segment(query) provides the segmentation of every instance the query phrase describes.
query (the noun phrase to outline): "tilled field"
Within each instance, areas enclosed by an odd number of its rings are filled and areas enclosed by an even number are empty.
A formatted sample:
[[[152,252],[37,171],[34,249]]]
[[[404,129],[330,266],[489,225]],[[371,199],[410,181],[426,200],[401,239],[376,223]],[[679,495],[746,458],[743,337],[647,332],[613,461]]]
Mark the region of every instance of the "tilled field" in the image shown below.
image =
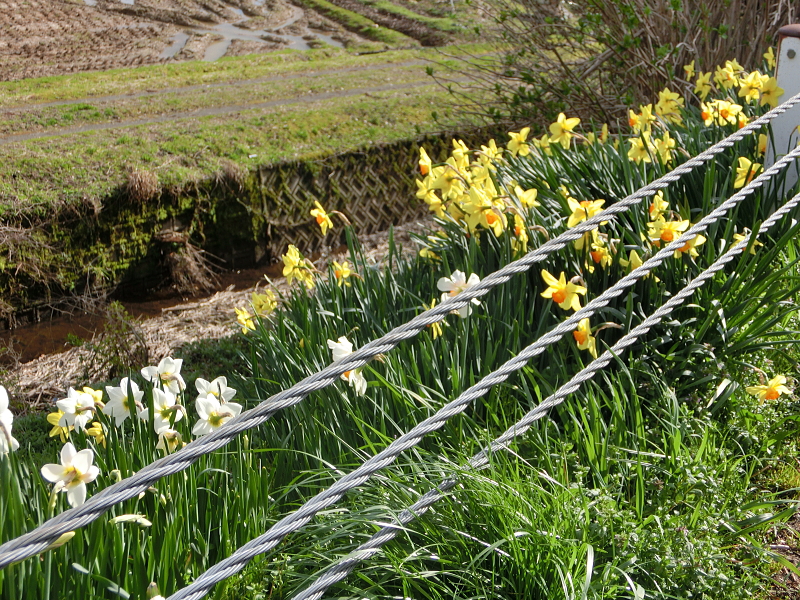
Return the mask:
[[[300,8],[282,0],[91,0],[91,6],[80,0],[0,0],[0,80],[10,80],[196,59],[212,60],[219,57],[272,51],[282,49],[316,47],[325,43],[346,46],[367,42],[364,38],[338,23],[307,8]],[[391,14],[355,0],[334,0],[337,5],[369,18],[378,26],[399,31],[424,45],[440,45],[452,40],[452,36],[441,32],[413,18]]]

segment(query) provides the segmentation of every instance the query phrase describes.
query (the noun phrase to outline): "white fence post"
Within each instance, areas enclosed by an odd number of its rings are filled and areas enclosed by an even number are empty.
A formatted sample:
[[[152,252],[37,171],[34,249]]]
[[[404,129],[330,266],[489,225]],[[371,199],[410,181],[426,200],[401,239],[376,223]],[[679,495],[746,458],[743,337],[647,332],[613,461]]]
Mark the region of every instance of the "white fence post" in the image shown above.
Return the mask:
[[[793,24],[782,27],[778,30],[778,46],[776,72],[777,85],[785,90],[778,102],[782,102],[800,92],[800,24]],[[777,157],[781,157],[797,145],[800,135],[797,128],[800,124],[800,105],[796,105],[784,113],[774,118],[771,124],[771,133],[764,159],[764,168],[766,169],[773,165]],[[780,190],[785,197],[796,185],[800,171],[797,162],[785,170],[786,178]]]

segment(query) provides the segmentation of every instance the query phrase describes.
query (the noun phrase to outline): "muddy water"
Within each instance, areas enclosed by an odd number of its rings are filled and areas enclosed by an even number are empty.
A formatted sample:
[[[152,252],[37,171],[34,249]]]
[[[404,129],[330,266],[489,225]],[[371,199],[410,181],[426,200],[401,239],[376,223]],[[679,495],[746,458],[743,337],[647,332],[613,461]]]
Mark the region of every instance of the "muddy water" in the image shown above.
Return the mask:
[[[238,26],[247,20],[242,10],[237,8],[231,8],[241,16],[243,20],[218,24],[209,29],[197,29],[201,33],[210,33],[221,35],[223,39],[210,45],[206,50],[204,57],[204,61],[215,61],[224,56],[233,41],[238,40],[264,42],[266,37],[271,38],[282,38],[286,43],[288,48],[300,50],[306,50],[311,48],[307,40],[300,36],[274,33],[297,22],[304,14],[302,10],[296,9],[295,14],[283,23],[271,30],[244,30]],[[326,35],[312,31],[316,38],[336,47],[343,47],[343,44]]]
[[[0,331],[0,365],[11,366],[15,358],[24,364],[44,354],[53,354],[63,352],[72,347],[68,340],[73,336],[85,340],[90,340],[95,333],[102,332],[104,323],[103,314],[75,313],[20,327],[10,331]],[[134,302],[119,299],[127,311],[132,317],[143,319],[161,315],[163,310],[184,303],[188,300],[201,300],[201,298],[187,298],[168,292],[154,295],[147,300]],[[281,277],[282,263],[265,267],[220,274],[218,290],[222,290],[232,285],[237,289],[248,289],[263,281],[264,274],[273,279]],[[10,348],[10,352],[3,350]]]
[[[245,30],[239,26],[248,20],[243,10],[232,5],[228,5],[231,11],[237,15],[237,20],[221,23],[208,28],[192,27],[174,35],[169,46],[161,53],[160,57],[166,59],[176,56],[184,47],[190,38],[190,33],[205,34],[213,34],[223,37],[220,41],[213,43],[206,49],[203,60],[211,62],[223,57],[227,52],[231,44],[235,40],[263,42],[268,41],[265,37],[282,39],[290,49],[307,50],[311,48],[307,40],[301,36],[286,34],[278,34],[274,32],[291,25],[298,21],[304,14],[301,9],[296,8],[294,15],[285,22],[270,30]],[[311,30],[311,34],[318,40],[335,47],[343,47],[342,43],[323,33]],[[84,0],[85,5],[96,6],[96,0]],[[120,0],[123,4],[134,5],[136,0]],[[262,6],[266,0],[254,0],[255,6]]]

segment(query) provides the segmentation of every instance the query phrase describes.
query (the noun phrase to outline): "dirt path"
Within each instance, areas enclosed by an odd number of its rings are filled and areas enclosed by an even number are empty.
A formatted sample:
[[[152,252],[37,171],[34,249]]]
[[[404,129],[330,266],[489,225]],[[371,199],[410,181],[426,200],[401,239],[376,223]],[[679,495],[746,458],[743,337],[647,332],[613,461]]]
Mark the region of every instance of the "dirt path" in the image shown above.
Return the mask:
[[[398,63],[369,65],[312,71],[225,82],[168,88],[123,94],[100,96],[87,96],[82,98],[39,103],[33,103],[17,106],[1,107],[0,112],[21,112],[33,109],[37,109],[88,103],[105,103],[171,94],[187,94],[210,89],[239,87],[292,80],[309,79],[333,75],[389,69],[403,68],[427,65],[430,61],[423,60],[411,60]]]

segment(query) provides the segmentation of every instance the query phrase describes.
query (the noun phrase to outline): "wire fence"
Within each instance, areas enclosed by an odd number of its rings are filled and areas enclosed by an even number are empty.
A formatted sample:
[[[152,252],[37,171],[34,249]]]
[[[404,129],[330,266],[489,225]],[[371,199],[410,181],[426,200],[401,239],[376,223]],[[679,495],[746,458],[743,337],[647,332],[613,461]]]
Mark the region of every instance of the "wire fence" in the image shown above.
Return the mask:
[[[494,287],[508,281],[595,228],[641,202],[732,146],[799,102],[798,94],[660,178],[483,279],[480,283],[428,310],[338,362],[334,363],[236,417],[209,435],[196,439],[181,450],[152,463],[133,475],[101,491],[81,506],[65,511],[37,528],[0,546],[0,568],[38,554],[62,535],[89,524],[118,503],[138,495],[159,479],[187,468],[202,456],[226,445],[240,433],[263,423],[280,410],[297,404],[311,393],[333,383],[345,372],[364,366],[371,358],[391,350],[456,310],[485,295]],[[241,570],[253,557],[274,548],[282,539],[308,522],[316,514],[393,462],[400,454],[416,445],[424,436],[441,428],[447,420],[464,411],[471,402],[524,366],[532,358],[573,330],[579,321],[594,314],[638,280],[660,265],[677,250],[800,157],[800,148],[796,148],[639,267],[503,365],[374,456],[230,556],[208,570],[187,587],[170,596],[170,600],[200,599],[217,583]],[[486,464],[489,454],[519,435],[607,364],[734,258],[749,242],[749,237],[731,248],[687,286],[598,358],[470,461],[467,467],[476,468]],[[331,585],[346,576],[359,561],[375,553],[379,547],[394,537],[399,527],[423,512],[455,485],[455,479],[448,479],[398,515],[398,526],[386,526],[353,554],[335,565],[296,598],[317,598]],[[765,231],[800,202],[796,195],[763,224],[760,231]]]
[[[345,494],[366,482],[371,476],[389,465],[405,451],[417,445],[424,436],[441,428],[447,420],[462,412],[476,399],[486,394],[492,387],[503,382],[551,345],[574,330],[579,321],[594,314],[638,280],[661,264],[686,243],[771,179],[800,156],[799,146],[751,182],[750,186],[731,197],[676,240],[668,244],[643,264],[557,326],[428,418],[424,420],[360,466],[308,501],[301,507],[272,526],[266,533],[251,541],[197,578],[192,584],[170,596],[168,600],[195,600],[202,597],[217,583],[237,573],[254,557],[270,550],[288,535],[309,522],[317,513],[333,504]],[[532,423],[575,391],[598,370],[611,362],[612,358],[643,335],[731,260],[741,248],[736,244],[700,275],[610,349],[594,360],[571,380],[491,444],[491,449],[496,449],[527,430]],[[768,221],[770,227],[798,201],[796,196]],[[475,469],[486,462],[488,450],[473,457]]]

